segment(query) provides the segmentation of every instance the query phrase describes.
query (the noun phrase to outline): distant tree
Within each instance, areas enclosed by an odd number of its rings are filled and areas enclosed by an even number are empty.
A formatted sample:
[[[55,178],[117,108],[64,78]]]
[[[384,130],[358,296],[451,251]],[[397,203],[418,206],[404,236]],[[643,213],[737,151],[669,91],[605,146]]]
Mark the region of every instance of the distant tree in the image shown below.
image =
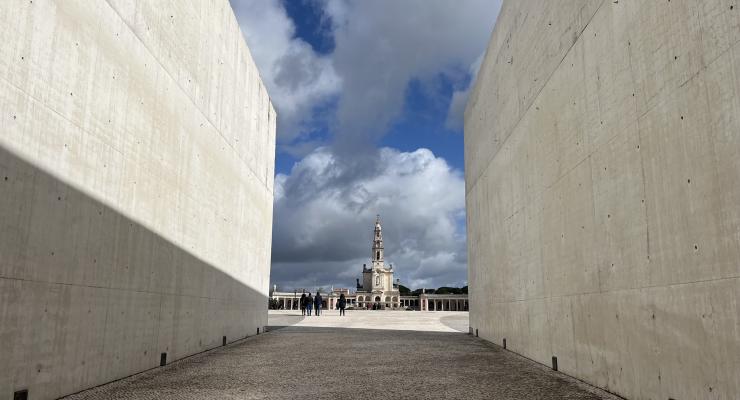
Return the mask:
[[[441,287],[437,289],[435,293],[438,294],[467,294],[467,286],[463,288],[449,287]]]
[[[401,296],[407,296],[411,294],[411,292],[409,288],[399,284],[398,287]]]
[[[454,288],[446,287],[443,286],[443,287],[438,288],[435,293],[438,294],[452,294]]]
[[[408,293],[411,295],[416,296],[421,295],[423,290],[427,294],[468,294],[468,285],[461,288],[444,286],[436,289],[416,289]]]

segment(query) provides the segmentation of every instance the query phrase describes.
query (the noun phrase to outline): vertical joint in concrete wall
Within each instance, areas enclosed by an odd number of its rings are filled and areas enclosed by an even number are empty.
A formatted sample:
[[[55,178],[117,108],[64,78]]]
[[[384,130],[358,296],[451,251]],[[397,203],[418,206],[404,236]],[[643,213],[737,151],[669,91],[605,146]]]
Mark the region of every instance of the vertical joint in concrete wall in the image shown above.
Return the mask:
[[[167,353],[165,352],[166,353],[161,353],[160,358],[160,366],[165,366],[167,362]]]
[[[558,371],[558,367],[557,358],[556,356],[552,356],[552,368],[554,371]]]
[[[22,389],[24,390],[20,390],[15,392],[14,391],[13,400],[27,400],[28,398],[28,390],[26,389]]]

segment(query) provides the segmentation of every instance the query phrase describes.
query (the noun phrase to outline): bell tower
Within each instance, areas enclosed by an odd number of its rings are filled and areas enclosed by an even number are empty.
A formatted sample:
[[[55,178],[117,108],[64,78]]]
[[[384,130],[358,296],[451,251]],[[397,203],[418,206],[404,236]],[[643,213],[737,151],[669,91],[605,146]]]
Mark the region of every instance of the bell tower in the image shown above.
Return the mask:
[[[381,223],[379,214],[377,215],[375,224],[374,233],[374,237],[372,247],[372,254],[371,258],[373,266],[373,268],[382,267],[384,266],[383,255],[384,248],[383,244]]]
[[[393,308],[395,309],[400,307],[400,295],[397,284],[393,280],[394,271],[392,265],[386,266],[384,259],[384,246],[382,234],[381,220],[378,214],[375,221],[371,252],[372,250],[371,260],[372,264],[368,267],[363,264],[362,275],[362,285],[358,285],[358,289],[356,293],[361,300],[360,306],[363,307],[377,309]]]

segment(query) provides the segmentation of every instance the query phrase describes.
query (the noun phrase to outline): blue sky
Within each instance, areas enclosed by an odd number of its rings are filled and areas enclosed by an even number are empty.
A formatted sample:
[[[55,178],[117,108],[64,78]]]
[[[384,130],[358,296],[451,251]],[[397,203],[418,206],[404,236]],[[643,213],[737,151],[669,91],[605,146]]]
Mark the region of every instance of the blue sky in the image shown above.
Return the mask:
[[[370,253],[370,240],[376,213],[383,218],[387,262],[393,262],[396,275],[408,287],[465,286],[467,279],[462,111],[500,8],[499,0],[371,0],[231,0],[237,19],[278,113],[278,131],[271,282],[284,289],[327,287],[352,287]]]
[[[296,29],[294,37],[301,38],[311,45],[314,51],[321,54],[329,54],[334,48],[335,44],[330,29],[331,29],[330,22],[326,20],[322,9],[317,1],[293,0],[283,0],[281,3],[286,10],[287,14],[292,20]]]
[[[463,134],[462,129],[450,129],[446,127],[447,112],[449,108],[454,88],[452,83],[444,77],[440,77],[437,87],[424,89],[422,83],[417,80],[411,81],[405,96],[404,112],[399,120],[392,125],[388,133],[380,143],[384,146],[390,146],[405,151],[413,151],[420,147],[428,148],[435,154],[443,158],[452,166],[460,170],[464,170]],[[434,90],[433,94],[429,94],[428,90]]]

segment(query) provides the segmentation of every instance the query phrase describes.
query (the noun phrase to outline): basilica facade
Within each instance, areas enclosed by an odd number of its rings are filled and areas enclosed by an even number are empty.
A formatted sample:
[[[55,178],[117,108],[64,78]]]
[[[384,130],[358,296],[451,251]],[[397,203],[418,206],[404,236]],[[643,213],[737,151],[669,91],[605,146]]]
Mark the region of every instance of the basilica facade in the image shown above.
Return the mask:
[[[378,215],[375,224],[372,244],[371,249],[371,263],[369,267],[363,263],[362,278],[362,283],[359,278],[357,281],[356,300],[359,307],[376,308],[400,308],[400,293],[398,287],[398,282],[394,280],[393,265],[386,265],[384,259],[384,250],[381,221]]]

